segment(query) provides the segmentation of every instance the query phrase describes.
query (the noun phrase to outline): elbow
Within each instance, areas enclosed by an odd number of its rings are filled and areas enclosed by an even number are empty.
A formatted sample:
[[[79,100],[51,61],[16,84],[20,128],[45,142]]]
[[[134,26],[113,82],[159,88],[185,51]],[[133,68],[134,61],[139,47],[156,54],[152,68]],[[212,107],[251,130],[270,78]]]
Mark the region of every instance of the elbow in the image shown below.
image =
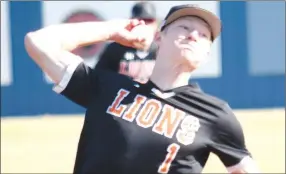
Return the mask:
[[[25,36],[24,41],[27,42],[25,41],[29,42],[35,35],[35,32],[28,32]]]
[[[28,53],[31,57],[35,56],[35,53],[42,54],[42,53],[46,53],[63,50],[64,51],[68,51],[72,50],[77,47],[75,46],[74,46],[72,41],[74,41],[70,39],[71,36],[67,37],[66,34],[66,30],[65,26],[59,25],[53,25],[46,27],[39,30],[27,33],[24,39],[25,48]]]
[[[26,50],[28,54],[31,58],[35,58],[36,49],[35,44],[36,36],[34,35],[37,35],[33,32],[30,32],[26,34],[24,40],[24,45]]]
[[[57,48],[61,45],[56,43],[57,41],[54,37],[50,37],[51,35],[49,31],[51,30],[49,29],[43,29],[36,31],[27,33],[25,36],[24,41],[24,46],[26,51],[31,58],[36,61],[41,57],[46,54],[56,49],[60,49],[61,48]]]
[[[34,32],[30,32],[26,34],[24,40],[24,44],[27,51],[28,51],[27,47],[28,49],[32,44],[35,37],[35,33]]]

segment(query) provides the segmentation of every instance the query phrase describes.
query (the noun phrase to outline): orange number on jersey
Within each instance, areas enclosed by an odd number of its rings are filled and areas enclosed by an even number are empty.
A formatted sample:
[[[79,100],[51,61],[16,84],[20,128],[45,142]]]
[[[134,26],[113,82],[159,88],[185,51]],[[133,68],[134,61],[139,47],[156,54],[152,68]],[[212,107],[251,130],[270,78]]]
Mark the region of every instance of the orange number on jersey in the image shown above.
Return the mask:
[[[173,143],[174,144],[169,145],[167,149],[168,154],[166,156],[164,161],[160,166],[158,170],[158,173],[164,173],[164,174],[168,173],[172,162],[175,158],[180,148],[181,147],[177,144]]]

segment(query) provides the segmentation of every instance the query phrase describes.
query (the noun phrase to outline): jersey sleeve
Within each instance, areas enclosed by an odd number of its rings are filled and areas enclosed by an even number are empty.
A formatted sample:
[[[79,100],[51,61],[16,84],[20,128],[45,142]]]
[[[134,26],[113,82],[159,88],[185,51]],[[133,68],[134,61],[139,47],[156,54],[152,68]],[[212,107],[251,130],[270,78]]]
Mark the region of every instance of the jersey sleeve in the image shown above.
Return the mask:
[[[65,73],[63,77],[59,83],[55,85],[53,89],[55,92],[64,96],[73,102],[82,106],[86,108],[89,103],[91,96],[95,94],[94,93],[98,92],[100,83],[99,78],[101,74],[94,69],[93,69],[88,66],[84,64],[83,60],[80,58],[74,61],[67,66]]]
[[[241,126],[239,122],[228,105],[227,104],[222,113],[219,117],[215,126],[214,134],[212,138],[211,148],[213,153],[217,155],[226,167],[230,173],[237,169],[237,168],[242,167],[252,159],[250,154],[246,147],[245,142],[244,134]]]
[[[116,44],[117,43],[112,43],[106,46],[106,47],[99,57],[99,60],[97,64],[96,63],[96,68],[105,69],[107,69],[114,72],[118,72],[119,68],[120,58],[120,54],[119,49]]]

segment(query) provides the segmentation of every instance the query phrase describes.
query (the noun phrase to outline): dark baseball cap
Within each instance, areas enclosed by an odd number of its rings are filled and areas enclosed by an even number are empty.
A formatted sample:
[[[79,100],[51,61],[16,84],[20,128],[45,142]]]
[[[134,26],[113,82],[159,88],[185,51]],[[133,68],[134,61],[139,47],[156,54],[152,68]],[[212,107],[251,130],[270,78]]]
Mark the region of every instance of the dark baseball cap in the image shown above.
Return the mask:
[[[132,11],[132,15],[131,13],[132,18],[149,19],[156,19],[156,9],[153,3],[149,2],[138,2],[133,6]]]
[[[189,16],[195,16],[200,18],[203,20],[210,26],[212,34],[212,40],[215,40],[219,35],[221,31],[221,21],[215,14],[196,5],[187,4],[185,5],[181,5],[172,7],[165,18],[161,26],[161,31],[163,31],[166,27],[168,25],[180,18],[182,17]]]

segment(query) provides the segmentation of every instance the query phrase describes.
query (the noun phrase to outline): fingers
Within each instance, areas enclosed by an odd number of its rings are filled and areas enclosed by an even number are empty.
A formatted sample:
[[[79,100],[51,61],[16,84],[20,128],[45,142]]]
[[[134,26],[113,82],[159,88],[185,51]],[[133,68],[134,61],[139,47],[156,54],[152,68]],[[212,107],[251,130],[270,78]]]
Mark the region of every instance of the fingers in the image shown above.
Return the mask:
[[[139,29],[142,25],[143,29],[145,24],[144,21],[136,19],[130,19],[132,20],[128,20],[128,23],[125,24],[125,29],[121,30],[119,30],[113,35],[112,40],[113,40],[123,45],[128,46],[134,47],[134,43],[136,43],[136,45],[145,45],[146,40],[146,36],[145,35],[140,33],[141,32],[135,32],[133,31],[135,27],[139,27]],[[127,20],[125,21],[127,22]]]
[[[139,25],[145,25],[145,22],[142,20],[135,19],[131,19],[129,25],[125,28],[130,31],[135,27]]]
[[[123,37],[127,40],[131,42],[144,42],[146,40],[143,36],[130,32],[126,31],[122,31],[122,33],[121,33]]]
[[[145,24],[146,23],[142,20],[134,19],[131,20],[131,24],[134,28],[136,26]]]

